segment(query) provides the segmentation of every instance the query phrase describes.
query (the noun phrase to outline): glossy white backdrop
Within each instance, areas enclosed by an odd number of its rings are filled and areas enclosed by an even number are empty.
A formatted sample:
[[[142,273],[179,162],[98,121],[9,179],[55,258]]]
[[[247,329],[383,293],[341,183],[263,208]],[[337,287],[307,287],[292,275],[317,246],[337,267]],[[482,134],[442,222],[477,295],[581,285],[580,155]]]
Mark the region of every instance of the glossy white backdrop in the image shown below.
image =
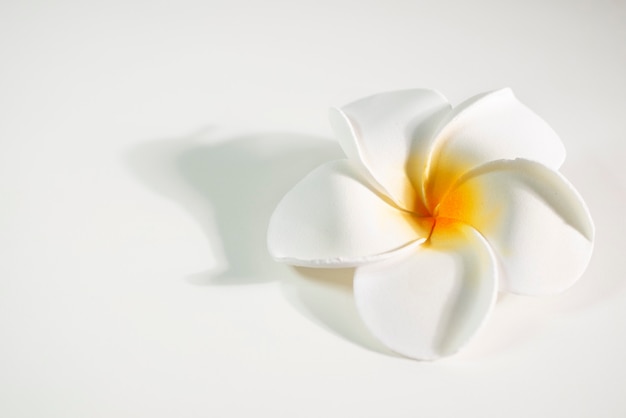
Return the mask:
[[[0,417],[264,416],[457,417],[623,417],[626,413],[626,281],[625,235],[626,176],[624,172],[626,95],[626,4],[620,1],[480,2],[338,1],[184,1],[172,2],[130,1],[88,2],[60,1],[3,2],[0,12]],[[267,219],[281,195],[318,163],[342,156],[327,124],[327,108],[379,91],[415,87],[438,88],[455,104],[476,92],[508,86],[559,132],[570,154],[562,170],[587,200],[597,227],[596,250],[587,273],[568,294],[544,298],[501,297],[486,327],[462,355],[432,363],[415,362],[391,354],[370,336],[358,318],[351,295],[351,270],[321,272],[278,265],[269,259],[264,246]]]

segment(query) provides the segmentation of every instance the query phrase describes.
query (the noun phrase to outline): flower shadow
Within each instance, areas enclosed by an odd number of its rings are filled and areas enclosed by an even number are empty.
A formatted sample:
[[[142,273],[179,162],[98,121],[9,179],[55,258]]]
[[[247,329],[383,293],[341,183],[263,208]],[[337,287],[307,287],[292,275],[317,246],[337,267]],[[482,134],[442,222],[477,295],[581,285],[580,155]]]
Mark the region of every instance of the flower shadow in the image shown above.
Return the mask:
[[[345,157],[337,143],[309,136],[283,133],[272,133],[248,135],[226,135],[214,129],[206,129],[188,137],[151,141],[140,145],[131,150],[128,160],[132,172],[150,189],[181,205],[200,226],[209,242],[210,253],[206,259],[215,261],[207,271],[190,275],[185,279],[189,284],[201,286],[220,286],[260,284],[278,280],[286,300],[304,316],[345,339],[374,351],[391,353],[370,335],[358,316],[352,295],[352,271],[347,269],[331,269],[320,272],[286,266],[272,260],[266,249],[266,228],[272,212],[284,194],[315,167],[327,161]]]

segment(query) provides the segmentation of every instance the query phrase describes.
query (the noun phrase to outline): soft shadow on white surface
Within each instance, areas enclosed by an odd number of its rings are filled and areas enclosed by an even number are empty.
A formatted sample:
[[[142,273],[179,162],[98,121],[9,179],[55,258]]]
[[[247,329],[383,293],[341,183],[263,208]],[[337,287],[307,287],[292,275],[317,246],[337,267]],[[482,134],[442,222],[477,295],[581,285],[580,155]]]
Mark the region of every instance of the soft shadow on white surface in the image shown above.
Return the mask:
[[[370,335],[357,314],[352,293],[352,269],[322,270],[292,268],[273,261],[266,250],[266,229],[272,212],[282,196],[313,168],[327,161],[344,157],[338,144],[318,138],[284,133],[272,133],[225,137],[209,129],[187,137],[150,141],[131,150],[128,161],[133,172],[146,186],[179,204],[191,215],[204,231],[211,247],[206,261],[211,265],[208,271],[189,275],[186,280],[189,284],[203,286],[245,285],[279,280],[286,299],[304,316],[334,333],[365,348],[388,354],[393,354]]]
[[[188,137],[153,141],[139,146],[132,150],[129,161],[133,171],[149,188],[160,193],[183,207],[201,227],[210,243],[210,258],[216,260],[206,274],[193,275],[190,281],[195,284],[228,285],[264,282],[275,279],[277,265],[268,255],[266,249],[266,230],[269,217],[282,195],[311,170],[322,162],[343,157],[339,147],[334,143],[311,137],[281,133],[246,135],[233,137],[221,135],[213,130],[206,130]]]

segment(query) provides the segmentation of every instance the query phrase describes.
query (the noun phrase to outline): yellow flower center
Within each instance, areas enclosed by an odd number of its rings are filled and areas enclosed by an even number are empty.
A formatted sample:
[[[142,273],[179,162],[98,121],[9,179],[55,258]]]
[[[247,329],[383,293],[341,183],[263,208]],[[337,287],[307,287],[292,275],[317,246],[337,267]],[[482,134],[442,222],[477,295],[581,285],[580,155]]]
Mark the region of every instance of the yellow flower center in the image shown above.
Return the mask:
[[[482,193],[476,182],[459,180],[463,174],[467,172],[468,165],[461,162],[448,162],[444,164],[439,164],[430,176],[426,180],[424,191],[424,199],[427,205],[419,205],[425,208],[422,213],[416,213],[423,218],[421,223],[430,222],[430,231],[428,241],[435,234],[440,238],[443,234],[447,238],[452,238],[452,235],[457,235],[459,222],[473,224],[479,214]]]
[[[478,204],[480,192],[476,186],[466,182],[454,188],[444,195],[435,208],[433,215],[438,219],[447,219],[465,221],[469,221],[474,217]]]

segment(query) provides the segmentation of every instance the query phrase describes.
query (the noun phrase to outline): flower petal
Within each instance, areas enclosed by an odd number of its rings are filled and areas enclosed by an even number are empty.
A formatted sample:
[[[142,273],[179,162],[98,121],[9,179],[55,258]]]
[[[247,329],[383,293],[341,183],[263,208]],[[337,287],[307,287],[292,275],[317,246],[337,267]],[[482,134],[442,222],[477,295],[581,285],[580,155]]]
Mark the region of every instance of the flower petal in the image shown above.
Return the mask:
[[[589,261],[593,247],[594,227],[586,205],[575,189],[561,174],[535,162],[519,159],[493,162],[480,167],[464,176],[450,193],[462,195],[472,193],[476,195],[476,207],[466,212],[467,218],[463,220],[472,225],[486,237],[500,261],[503,271],[502,284],[505,289],[517,294],[547,294],[560,292],[571,286],[583,273]]]
[[[456,179],[471,169],[488,162],[503,159],[523,158],[542,163],[551,168],[558,169],[565,159],[565,149],[559,137],[546,122],[520,102],[516,98],[511,90],[507,88],[493,92],[482,94],[469,99],[450,112],[446,123],[442,124],[436,138],[428,166],[426,193],[429,208],[436,204],[441,195],[446,192]]]
[[[416,248],[406,248],[396,257],[377,263],[357,268],[355,273],[354,288],[356,303],[362,318],[373,334],[394,351],[412,358],[428,360],[453,354],[466,344],[479,329],[492,309],[497,293],[497,270],[494,256],[484,238],[471,227],[458,222],[456,238],[451,238],[448,232],[439,236],[436,229],[428,243]]]
[[[357,168],[347,160],[337,160],[318,167],[286,194],[275,210],[270,220],[268,234],[268,250],[274,258],[294,265],[307,266],[354,266],[362,263],[387,257],[391,252],[416,241],[422,241],[427,237],[430,225],[419,226],[421,221],[412,214],[400,210],[389,204],[368,186]]]
[[[416,197],[413,186],[407,176],[407,163],[415,167],[413,176],[417,176],[418,189],[421,190],[421,179],[433,133],[443,115],[449,111],[450,106],[445,98],[437,92],[423,89],[414,89],[377,94],[354,102],[340,109],[334,108],[330,110],[330,121],[344,151],[350,160],[360,162],[368,174],[368,180],[380,191],[388,196],[401,207],[410,210],[415,210]],[[420,161],[408,161],[411,154],[423,160]]]

